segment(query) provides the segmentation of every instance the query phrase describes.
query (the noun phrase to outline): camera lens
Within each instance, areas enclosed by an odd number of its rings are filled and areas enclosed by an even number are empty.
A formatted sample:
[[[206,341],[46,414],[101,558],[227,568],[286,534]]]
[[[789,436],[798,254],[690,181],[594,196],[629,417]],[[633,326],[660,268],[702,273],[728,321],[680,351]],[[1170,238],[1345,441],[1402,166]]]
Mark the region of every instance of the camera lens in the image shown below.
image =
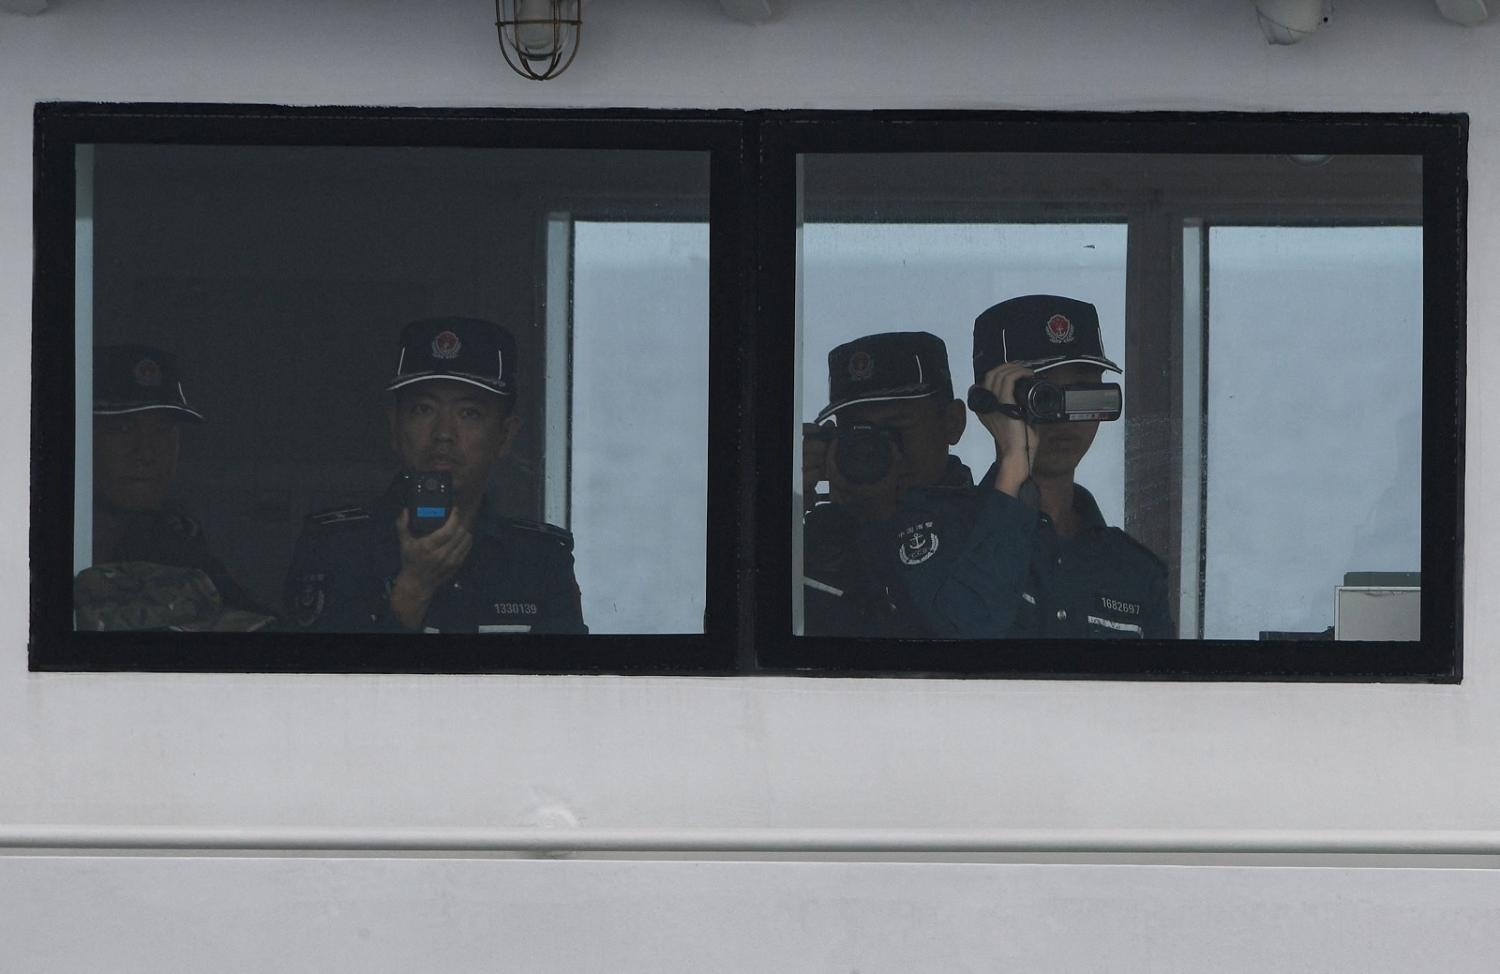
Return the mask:
[[[1064,391],[1061,386],[1043,379],[1032,379],[1024,378],[1017,381],[1015,387],[1016,397],[1030,420],[1037,421],[1056,420],[1063,417],[1065,402]]]
[[[834,460],[842,477],[852,484],[865,485],[877,483],[885,479],[890,471],[892,461],[889,437],[882,431],[866,424],[839,430],[837,450]]]

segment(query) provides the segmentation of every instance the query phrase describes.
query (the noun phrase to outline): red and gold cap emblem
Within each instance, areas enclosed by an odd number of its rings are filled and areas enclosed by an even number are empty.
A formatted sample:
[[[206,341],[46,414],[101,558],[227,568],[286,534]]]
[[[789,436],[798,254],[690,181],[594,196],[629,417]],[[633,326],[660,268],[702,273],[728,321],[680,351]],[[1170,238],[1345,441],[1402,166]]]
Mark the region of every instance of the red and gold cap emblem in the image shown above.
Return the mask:
[[[434,358],[449,360],[456,358],[461,350],[462,344],[458,336],[452,330],[444,330],[434,337],[431,344],[432,354]]]
[[[162,371],[158,362],[154,358],[147,357],[139,360],[135,365],[133,371],[134,379],[137,385],[148,387],[160,386],[162,381]]]
[[[1046,333],[1050,342],[1058,344],[1067,343],[1074,341],[1075,331],[1074,326],[1070,319],[1061,314],[1053,314],[1046,323]]]

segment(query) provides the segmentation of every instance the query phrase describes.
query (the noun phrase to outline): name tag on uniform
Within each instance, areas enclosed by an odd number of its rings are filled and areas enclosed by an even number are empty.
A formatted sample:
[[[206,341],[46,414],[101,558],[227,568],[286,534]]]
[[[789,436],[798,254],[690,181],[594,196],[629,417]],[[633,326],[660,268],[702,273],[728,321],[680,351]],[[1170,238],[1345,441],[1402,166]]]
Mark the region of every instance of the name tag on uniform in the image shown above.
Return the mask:
[[[1138,618],[1142,611],[1141,605],[1105,596],[1096,596],[1097,608],[1105,612],[1118,615]]]
[[[533,602],[507,601],[498,601],[492,605],[495,613],[502,620],[513,620],[519,617],[533,617],[539,614],[538,604]],[[509,633],[529,633],[533,627],[531,623],[522,623],[511,621],[505,621],[489,624],[478,624],[477,631],[482,634]]]
[[[1095,595],[1093,602],[1093,611],[1087,616],[1087,623],[1111,630],[1142,636],[1143,630],[1140,622],[1143,605],[1103,595]]]

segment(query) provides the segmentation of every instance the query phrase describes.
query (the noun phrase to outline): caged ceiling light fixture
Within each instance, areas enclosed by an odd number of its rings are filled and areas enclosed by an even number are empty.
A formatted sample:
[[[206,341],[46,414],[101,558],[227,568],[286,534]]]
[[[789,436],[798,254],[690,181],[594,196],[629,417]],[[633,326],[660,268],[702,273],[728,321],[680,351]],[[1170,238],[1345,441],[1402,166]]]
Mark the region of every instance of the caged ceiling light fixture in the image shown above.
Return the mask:
[[[506,62],[515,72],[528,79],[540,81],[556,77],[568,68],[577,52],[581,27],[580,0],[495,0],[496,23],[501,51]]]
[[[1255,0],[1256,12],[1261,29],[1268,43],[1275,45],[1289,45],[1297,43],[1331,20],[1335,0]]]

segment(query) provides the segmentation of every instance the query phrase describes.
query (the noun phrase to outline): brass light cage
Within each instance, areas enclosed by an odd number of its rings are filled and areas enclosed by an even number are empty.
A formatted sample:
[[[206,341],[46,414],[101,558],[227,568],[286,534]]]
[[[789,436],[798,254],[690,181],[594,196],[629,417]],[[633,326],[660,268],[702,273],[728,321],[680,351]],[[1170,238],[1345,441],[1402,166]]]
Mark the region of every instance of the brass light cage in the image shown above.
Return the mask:
[[[576,55],[581,31],[581,0],[495,0],[496,24],[501,52],[508,66],[518,74],[528,79],[540,81],[556,77],[568,68]]]

